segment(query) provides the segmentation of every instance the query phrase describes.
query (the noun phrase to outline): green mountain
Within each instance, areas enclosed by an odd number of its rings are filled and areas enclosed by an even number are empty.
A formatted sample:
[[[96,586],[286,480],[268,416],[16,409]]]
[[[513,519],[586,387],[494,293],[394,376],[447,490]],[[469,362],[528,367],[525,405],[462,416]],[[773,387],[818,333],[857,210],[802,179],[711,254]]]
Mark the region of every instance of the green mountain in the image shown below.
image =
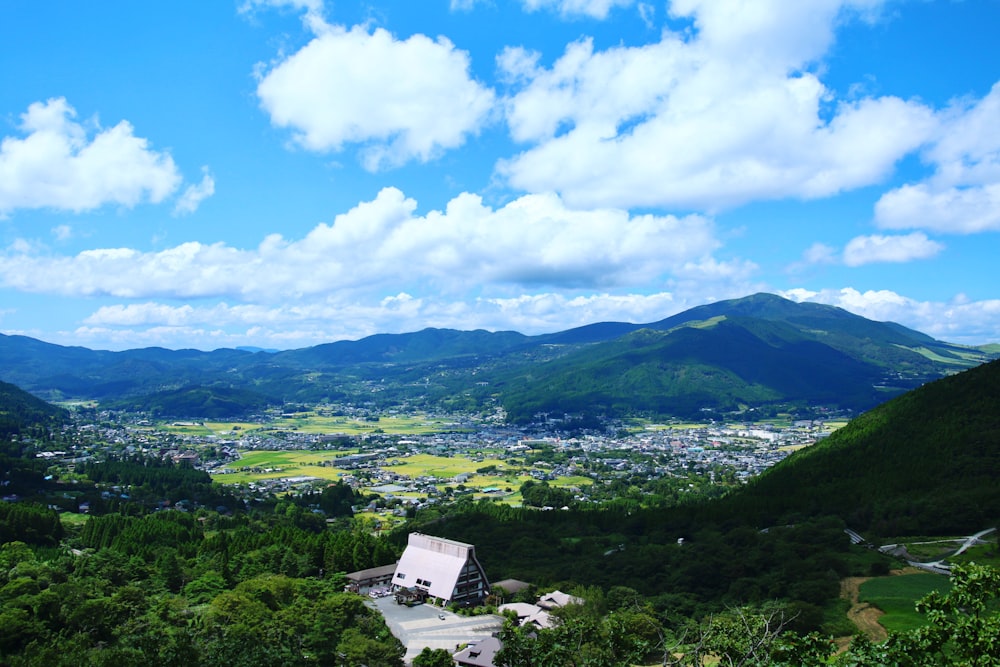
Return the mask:
[[[169,390],[106,403],[107,408],[139,412],[147,412],[158,418],[234,419],[247,416],[255,412],[259,412],[278,403],[273,399],[256,392],[236,388],[192,386],[174,390]]]
[[[764,525],[794,522],[797,518],[821,515],[839,515],[853,528],[886,536],[974,532],[1000,520],[1000,361],[994,361],[920,387],[866,412],[820,443],[796,453],[721,502],[715,510],[720,516],[753,515]]]
[[[984,361],[988,357],[980,350],[945,343],[893,323],[874,322],[828,305],[795,303],[773,295],[760,294],[698,307],[612,340],[591,344],[545,364],[511,370],[498,384],[503,405],[514,421],[530,420],[536,413],[599,411],[612,415],[639,414],[702,417],[706,411],[735,411],[745,407],[820,405],[861,411],[919,384]]]
[[[11,435],[30,429],[38,425],[45,426],[56,425],[63,422],[68,418],[68,414],[64,409],[53,406],[9,383],[0,382],[0,439],[8,440]]]
[[[980,363],[990,356],[982,350],[947,344],[896,324],[874,322],[826,305],[795,303],[767,293],[701,306],[652,324],[598,323],[552,334],[528,336],[519,333],[433,329],[401,334],[384,334],[274,353],[224,349],[208,352],[154,348],[113,352],[58,346],[19,336],[0,336],[0,378],[48,400],[88,397],[109,405],[145,406],[173,414],[183,407],[237,401],[249,412],[268,402],[334,402],[468,411],[501,404],[514,421],[530,421],[537,413],[602,415],[705,416],[703,410],[730,411],[746,408],[776,409],[780,406],[819,405],[862,410],[924,382]],[[176,398],[195,387],[230,398]]]

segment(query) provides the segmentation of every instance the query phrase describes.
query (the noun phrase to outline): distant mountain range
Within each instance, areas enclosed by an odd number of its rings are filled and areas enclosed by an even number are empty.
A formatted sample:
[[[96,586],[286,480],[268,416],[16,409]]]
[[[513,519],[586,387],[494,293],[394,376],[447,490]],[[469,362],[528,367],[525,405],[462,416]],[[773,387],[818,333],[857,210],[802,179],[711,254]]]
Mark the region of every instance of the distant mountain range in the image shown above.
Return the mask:
[[[108,406],[148,410],[165,417],[229,417],[286,402],[339,402],[376,407],[403,406],[433,409],[489,410],[502,407],[512,421],[528,421],[538,413],[602,415],[704,416],[705,412],[817,405],[861,411],[924,382],[980,364],[996,354],[996,349],[959,346],[940,341],[897,324],[874,322],[828,305],[797,303],[769,294],[758,295],[701,306],[651,324],[599,323],[547,335],[527,336],[519,333],[430,329],[404,334],[383,334],[282,352],[224,349],[208,352],[151,348],[113,352],[55,345],[22,336],[0,336],[0,378],[47,400],[92,399]]]

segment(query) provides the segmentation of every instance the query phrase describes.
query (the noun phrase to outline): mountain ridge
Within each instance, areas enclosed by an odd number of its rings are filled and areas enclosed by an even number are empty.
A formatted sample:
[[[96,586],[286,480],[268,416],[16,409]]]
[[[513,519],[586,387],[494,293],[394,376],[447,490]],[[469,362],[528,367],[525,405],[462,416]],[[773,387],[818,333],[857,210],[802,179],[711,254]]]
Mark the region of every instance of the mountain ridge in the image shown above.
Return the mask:
[[[233,395],[247,389],[248,409],[269,402],[341,402],[447,410],[483,410],[499,405],[515,421],[530,421],[537,412],[584,412],[602,416],[651,415],[699,416],[702,409],[733,411],[761,405],[824,403],[859,411],[926,381],[985,361],[990,355],[979,349],[950,344],[894,323],[875,322],[831,306],[796,302],[761,292],[751,296],[699,306],[652,323],[601,322],[553,333],[530,336],[518,332],[429,328],[405,334],[377,334],[354,341],[338,341],[292,350],[269,352],[222,348],[208,352],[151,347],[115,352],[64,347],[24,337],[0,335],[0,378],[46,399],[87,398],[109,403],[129,399],[129,405],[142,404],[142,396],[162,398],[197,386]]]

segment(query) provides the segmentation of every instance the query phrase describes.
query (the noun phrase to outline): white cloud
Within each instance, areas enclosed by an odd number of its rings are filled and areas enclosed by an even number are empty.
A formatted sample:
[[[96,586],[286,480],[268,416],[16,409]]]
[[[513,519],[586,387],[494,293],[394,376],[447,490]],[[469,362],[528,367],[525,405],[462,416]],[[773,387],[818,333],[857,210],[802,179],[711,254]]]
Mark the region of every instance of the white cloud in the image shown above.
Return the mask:
[[[407,283],[429,284],[448,293],[464,292],[471,286],[556,286],[575,289],[645,285],[673,272],[684,275],[693,270],[715,274],[728,264],[714,262],[709,255],[718,247],[711,221],[701,216],[632,215],[616,209],[569,210],[556,195],[526,195],[497,210],[485,205],[477,195],[461,194],[443,210],[415,216],[416,202],[395,188],[386,188],[374,199],[336,217],[332,224],[320,224],[300,240],[288,240],[277,234],[266,237],[255,250],[243,250],[220,243],[209,245],[191,242],[154,253],[125,248],[92,249],[73,256],[49,256],[24,243],[9,247],[0,264],[0,284],[27,292],[72,295],[103,295],[121,298],[235,298],[241,300],[283,301],[347,290],[368,293]]]
[[[884,194],[875,205],[875,220],[880,227],[888,229],[924,229],[944,233],[966,234],[1000,230],[1000,82],[984,98],[971,104],[959,102],[942,114],[941,126],[932,145],[927,149],[925,157],[935,168],[935,173],[927,180],[914,184],[907,184]]]
[[[930,239],[920,231],[905,235],[879,235],[859,236],[849,241],[844,250],[843,261],[848,266],[854,267],[866,264],[885,262],[901,263],[933,257],[944,249],[944,245]]]
[[[157,345],[176,346],[176,340],[184,340],[186,345],[207,349],[220,346],[254,345],[281,348],[298,347],[336,340],[355,339],[378,333],[403,333],[431,326],[463,329],[514,330],[529,334],[549,333],[603,321],[642,323],[654,322],[703,302],[694,295],[683,296],[675,292],[567,295],[563,293],[545,292],[451,301],[440,297],[419,298],[403,293],[364,303],[334,295],[320,302],[299,305],[217,304],[200,307],[176,306],[153,302],[102,307],[84,320],[84,326],[71,333],[75,342],[114,340],[117,348]]]
[[[654,26],[655,11],[655,6],[649,3],[643,2],[639,2],[637,6],[640,18],[646,26],[648,28],[652,29]]]
[[[540,9],[549,9],[554,10],[567,17],[576,16],[586,16],[598,19],[605,19],[612,9],[618,7],[630,7],[636,0],[521,0],[527,11],[536,11]]]
[[[170,155],[152,150],[147,139],[135,136],[132,125],[124,120],[108,129],[98,127],[91,137],[84,126],[74,120],[76,112],[63,97],[33,103],[21,117],[20,129],[24,138],[5,137],[0,144],[0,216],[17,209],[49,208],[77,212],[92,210],[108,204],[132,207],[144,201],[158,203],[173,193],[181,184],[181,177]]]
[[[902,186],[883,195],[875,205],[875,221],[881,228],[894,229],[920,228],[943,233],[966,234],[1000,230],[1000,179],[997,183],[981,186],[960,188],[954,187],[939,190],[927,183]]]
[[[221,304],[198,307],[168,305],[154,302],[102,307],[85,320],[81,328],[56,336],[47,333],[46,340],[119,349],[158,345],[175,348],[181,340],[184,346],[205,349],[251,345],[279,348],[299,347],[337,340],[356,339],[377,333],[403,333],[431,326],[463,329],[514,330],[529,334],[555,332],[600,321],[653,322],[713,299],[741,296],[744,292],[724,293],[705,299],[698,295],[674,291],[649,294],[625,293],[592,293],[572,295],[546,292],[453,301],[441,296],[414,297],[404,293],[365,303],[335,295],[318,302],[297,305]],[[9,332],[30,335],[34,332]]]
[[[658,43],[635,47],[620,46],[596,52],[590,39],[574,42],[549,69],[538,68],[528,53],[511,51],[497,61],[503,76],[526,83],[506,100],[506,115],[513,139],[530,145],[524,152],[498,164],[498,172],[510,185],[528,191],[557,191],[573,206],[670,206],[712,211],[762,199],[825,197],[883,180],[900,158],[922,145],[937,127],[933,110],[916,102],[887,97],[838,102],[810,68],[830,47],[836,22],[849,10],[877,4],[825,1],[805,3],[700,2],[693,0],[670,4],[673,16],[694,19],[694,34],[665,32]]]
[[[920,301],[889,290],[870,290],[862,292],[854,288],[830,289],[815,291],[798,288],[781,292],[782,296],[799,302],[808,301],[837,306],[856,314],[877,321],[890,321],[899,323],[942,340],[960,344],[976,345],[1000,341],[1000,299],[972,301],[960,293],[949,302]]]
[[[53,236],[59,241],[66,241],[73,237],[73,229],[68,225],[58,225],[52,229]]]
[[[261,76],[256,93],[274,125],[292,129],[295,142],[311,151],[342,151],[346,144],[359,145],[361,162],[370,171],[397,166],[412,160],[426,162],[464,143],[468,135],[477,133],[486,121],[495,101],[494,92],[469,77],[470,57],[443,37],[434,40],[419,34],[400,41],[380,27],[371,32],[364,27],[327,26],[302,49],[274,65]]]
[[[804,261],[810,264],[828,264],[836,262],[836,252],[834,248],[822,243],[815,243],[806,250],[803,256]]]
[[[202,201],[207,198],[213,195],[215,191],[215,183],[214,178],[206,166],[201,169],[203,174],[202,181],[198,184],[193,184],[187,187],[184,192],[175,204],[174,215],[185,215],[195,212]]]
[[[312,31],[321,31],[326,24],[324,16],[325,8],[323,0],[245,0],[238,8],[239,13],[252,16],[259,8],[268,8],[289,9],[303,12],[303,24]]]
[[[841,258],[836,248],[820,242],[817,242],[813,244],[802,253],[801,259],[792,263],[786,267],[786,273],[793,274],[798,274],[806,271],[814,267],[825,265],[830,265],[839,263]]]

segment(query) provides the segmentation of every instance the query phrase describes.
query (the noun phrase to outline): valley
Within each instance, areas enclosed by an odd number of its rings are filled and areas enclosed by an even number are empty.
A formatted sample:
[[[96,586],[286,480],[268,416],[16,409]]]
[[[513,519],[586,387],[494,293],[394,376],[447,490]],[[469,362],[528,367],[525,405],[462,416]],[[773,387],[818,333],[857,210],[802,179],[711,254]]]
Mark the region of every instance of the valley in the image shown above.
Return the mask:
[[[1000,579],[996,526],[1000,512],[1000,361],[987,361],[989,351],[960,348],[819,307],[802,309],[759,294],[644,327],[601,327],[553,335],[537,347],[517,335],[431,331],[290,353],[150,350],[108,353],[42,347],[49,356],[23,356],[25,341],[0,338],[6,373],[31,383],[36,395],[2,383],[0,459],[2,466],[0,609],[8,633],[0,642],[0,659],[13,666],[43,664],[357,664],[398,666],[405,654],[417,665],[423,652],[406,651],[375,612],[346,587],[350,574],[393,565],[415,532],[460,545],[474,545],[487,580],[522,582],[519,604],[558,589],[584,602],[558,611],[554,624],[534,629],[503,621],[497,665],[577,664],[563,646],[576,645],[598,665],[703,665],[706,657],[757,655],[749,665],[881,665],[919,649],[935,665],[984,635],[962,631],[948,596],[983,605],[984,619],[997,620],[989,596],[973,582]],[[438,615],[475,628],[477,614],[493,615],[500,600],[486,596],[470,609],[450,604]],[[908,562],[937,562],[937,575],[885,578]],[[833,653],[830,638],[852,636],[856,616],[872,634]],[[915,647],[929,623],[941,643]],[[876,609],[887,611],[888,638],[882,637]],[[823,337],[837,347],[810,339],[825,321]]]

